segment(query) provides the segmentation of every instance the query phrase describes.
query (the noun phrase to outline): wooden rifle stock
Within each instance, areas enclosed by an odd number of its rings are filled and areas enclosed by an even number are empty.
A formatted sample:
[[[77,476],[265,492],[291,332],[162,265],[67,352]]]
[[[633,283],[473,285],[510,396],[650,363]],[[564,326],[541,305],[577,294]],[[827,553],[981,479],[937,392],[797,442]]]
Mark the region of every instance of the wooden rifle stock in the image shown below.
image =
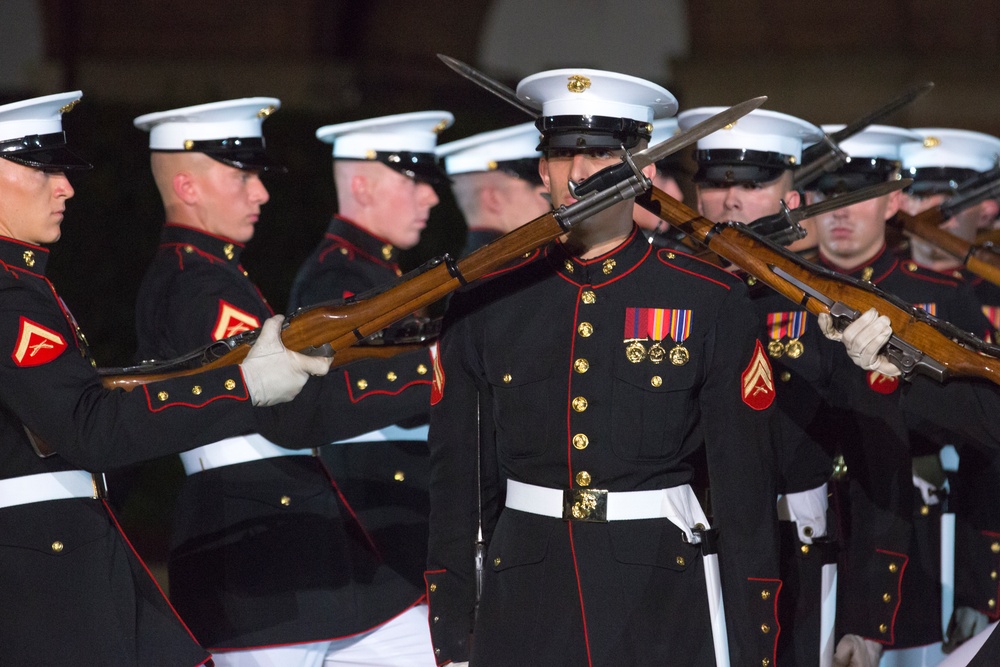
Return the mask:
[[[625,177],[615,184],[572,204],[542,215],[457,261],[447,255],[432,260],[403,276],[391,286],[342,301],[318,305],[297,311],[288,317],[280,335],[285,348],[308,353],[334,354],[338,364],[346,350],[390,325],[443,298],[463,285],[478,279],[531,252],[569,231],[574,225],[596,213],[643,192],[648,186],[648,181],[639,174]],[[177,361],[101,372],[104,387],[130,389],[152,381],[185,376],[220,367],[242,363],[259,331],[255,330],[233,336]]]
[[[654,188],[647,207],[661,218],[706,245],[714,252],[813,314],[829,312],[839,325],[844,325],[872,307],[888,317],[894,334],[885,351],[904,373],[921,372],[942,381],[950,377],[974,377],[986,379],[1000,385],[1000,347],[988,344],[969,334],[865,283],[812,264],[756,235],[742,225],[731,223],[713,223],[658,189]]]
[[[916,215],[910,215],[900,210],[888,223],[939,248],[959,260],[973,273],[996,285],[1000,285],[1000,255],[987,246],[978,245],[960,238],[940,227],[946,220],[945,215],[940,207],[933,207]]]

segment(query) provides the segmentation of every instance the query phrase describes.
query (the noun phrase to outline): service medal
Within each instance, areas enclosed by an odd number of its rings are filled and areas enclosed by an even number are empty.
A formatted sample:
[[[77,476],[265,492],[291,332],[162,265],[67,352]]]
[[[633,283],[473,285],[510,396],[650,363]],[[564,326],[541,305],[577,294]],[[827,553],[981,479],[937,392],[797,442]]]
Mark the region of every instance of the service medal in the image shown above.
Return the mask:
[[[786,345],[786,352],[789,357],[793,359],[796,359],[800,357],[804,351],[804,345],[797,339],[791,339]]]
[[[685,365],[689,361],[690,357],[688,350],[682,345],[679,344],[670,350],[670,358],[672,365],[679,366]]]
[[[650,361],[655,364],[661,363],[666,358],[667,352],[658,341],[650,347],[648,354]]]
[[[784,344],[777,340],[771,340],[768,344],[767,348],[769,356],[775,358],[779,358],[784,355],[785,351]]]
[[[626,348],[626,356],[629,361],[633,363],[639,363],[643,361],[646,356],[646,348],[639,340],[633,340]]]

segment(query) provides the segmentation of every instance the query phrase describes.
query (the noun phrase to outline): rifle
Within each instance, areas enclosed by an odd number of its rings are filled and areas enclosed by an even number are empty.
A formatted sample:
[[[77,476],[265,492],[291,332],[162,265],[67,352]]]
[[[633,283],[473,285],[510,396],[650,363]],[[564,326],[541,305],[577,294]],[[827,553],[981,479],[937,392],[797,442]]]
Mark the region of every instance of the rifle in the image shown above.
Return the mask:
[[[842,129],[831,134],[824,134],[821,141],[803,150],[801,166],[795,173],[793,184],[794,189],[802,189],[814,181],[825,172],[835,171],[845,162],[848,156],[839,146],[841,142],[862,131],[867,127],[884,119],[894,112],[928,92],[935,85],[931,82],[924,82],[908,90],[902,95],[879,108],[846,125]]]
[[[914,372],[925,374],[939,381],[962,376],[983,378],[1000,385],[1000,346],[989,344],[964,331],[864,282],[812,264],[737,223],[713,223],[681,203],[654,187],[647,204],[640,202],[659,217],[707,246],[714,252],[813,314],[829,312],[837,327],[841,329],[872,307],[889,318],[894,333],[886,345],[886,354],[906,376]]]
[[[1000,196],[1000,166],[973,178],[958,187],[958,193],[940,205],[912,216],[900,210],[889,224],[934,245],[962,262],[970,271],[996,285],[1000,285],[1000,255],[990,242],[974,243],[964,240],[939,226],[962,211],[988,199]]]
[[[289,316],[283,325],[281,339],[286,348],[309,354],[338,355],[388,326],[437,301],[460,287],[497,270],[516,258],[526,255],[569,231],[577,224],[597,213],[646,191],[652,185],[641,171],[643,167],[742,117],[765,102],[767,97],[756,97],[728,108],[682,133],[627,157],[627,161],[609,168],[616,170],[614,177],[605,179],[606,186],[568,206],[564,205],[525,224],[460,260],[445,255],[430,260],[386,287],[337,301],[300,309]],[[201,371],[241,363],[260,331],[255,329],[219,341],[177,362],[169,362],[170,370],[142,365],[128,369],[126,373],[108,372],[101,378],[105,386],[129,389],[155,380],[191,375]]]

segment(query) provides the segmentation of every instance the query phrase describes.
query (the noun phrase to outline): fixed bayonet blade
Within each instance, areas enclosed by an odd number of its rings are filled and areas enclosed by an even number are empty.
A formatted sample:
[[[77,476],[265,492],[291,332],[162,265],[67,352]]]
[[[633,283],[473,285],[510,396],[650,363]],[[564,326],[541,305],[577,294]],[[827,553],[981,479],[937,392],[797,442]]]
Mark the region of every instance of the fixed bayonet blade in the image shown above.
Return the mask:
[[[931,82],[925,82],[913,87],[897,98],[883,106],[848,124],[840,130],[829,135],[831,140],[837,144],[853,136],[869,126],[883,120],[893,113],[931,90],[935,85]],[[802,156],[802,164],[805,165],[818,159],[829,150],[826,144],[821,142],[805,149]]]
[[[438,58],[451,69],[524,112],[534,118],[538,118],[541,114],[541,107],[520,99],[514,90],[502,83],[488,76],[474,68],[452,57],[437,53]]]
[[[790,210],[789,215],[794,222],[817,216],[827,212],[879,197],[905,188],[912,184],[912,179],[906,178],[877,184],[831,197],[825,200]]]

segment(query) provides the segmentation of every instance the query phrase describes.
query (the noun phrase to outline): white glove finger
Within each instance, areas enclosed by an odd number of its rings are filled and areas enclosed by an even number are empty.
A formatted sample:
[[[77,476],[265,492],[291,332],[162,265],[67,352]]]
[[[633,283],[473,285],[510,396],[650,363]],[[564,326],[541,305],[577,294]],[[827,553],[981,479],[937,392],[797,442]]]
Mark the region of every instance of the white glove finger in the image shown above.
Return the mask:
[[[284,316],[278,315],[265,321],[255,343],[251,348],[241,366],[245,382],[252,401],[255,406],[268,406],[290,401],[299,393],[310,376],[310,369],[322,374],[328,371],[330,361],[320,358],[309,358],[304,355],[288,351],[283,345],[280,339],[281,324],[284,320]]]
[[[880,351],[892,333],[891,327],[888,323],[888,319],[878,318],[857,335],[854,343],[858,349],[858,356],[866,368],[871,369],[875,366]]]
[[[842,333],[842,338],[844,343],[848,350],[855,349],[859,349],[855,341],[861,336],[865,334],[869,326],[877,319],[878,315],[874,309],[869,309],[844,329]]]
[[[304,372],[314,376],[324,376],[329,372],[332,362],[332,357],[311,356],[295,352],[288,351],[287,354],[292,355],[298,364],[300,369]]]
[[[833,322],[833,317],[828,313],[824,312],[817,315],[819,328],[826,338],[833,341],[840,341],[842,337],[842,333],[835,328]]]

